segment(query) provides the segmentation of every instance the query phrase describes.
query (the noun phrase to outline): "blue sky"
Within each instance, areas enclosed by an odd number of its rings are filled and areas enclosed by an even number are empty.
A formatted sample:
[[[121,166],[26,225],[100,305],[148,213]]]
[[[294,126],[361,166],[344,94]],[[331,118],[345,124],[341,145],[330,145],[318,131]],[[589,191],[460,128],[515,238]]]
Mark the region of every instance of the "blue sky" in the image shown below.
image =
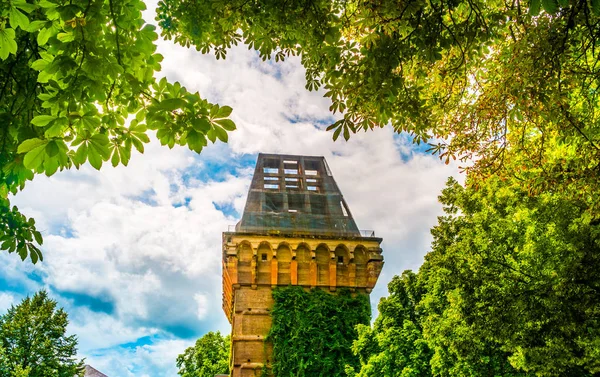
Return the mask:
[[[35,217],[44,235],[44,263],[21,262],[16,255],[0,254],[0,312],[43,287],[67,310],[70,320],[69,331],[79,337],[79,356],[110,377],[176,377],[175,357],[206,332],[212,330],[229,331],[229,325],[221,309],[221,232],[237,222],[243,207],[258,152],[315,155],[325,156],[360,229],[373,229],[383,240],[385,266],[377,287],[371,297],[374,308],[392,276],[420,265],[431,240],[429,230],[441,212],[437,197],[449,175],[458,176],[456,164],[447,166],[412,144],[407,135],[394,135],[390,128],[356,135],[348,142],[333,142],[324,127],[336,119],[328,112],[329,102],[320,92],[309,92],[304,89],[304,71],[297,58],[282,63],[262,62],[255,53],[242,46],[232,50],[225,61],[161,41],[158,49],[164,56],[162,76],[175,80],[212,101],[233,106],[232,116],[238,126],[227,145],[218,143],[207,148],[199,156],[180,146],[170,150],[152,142],[144,155],[133,155],[129,167],[104,167],[99,172],[89,168],[59,173],[50,178],[38,176],[13,200],[27,215]],[[153,5],[149,4],[146,20],[153,20]]]

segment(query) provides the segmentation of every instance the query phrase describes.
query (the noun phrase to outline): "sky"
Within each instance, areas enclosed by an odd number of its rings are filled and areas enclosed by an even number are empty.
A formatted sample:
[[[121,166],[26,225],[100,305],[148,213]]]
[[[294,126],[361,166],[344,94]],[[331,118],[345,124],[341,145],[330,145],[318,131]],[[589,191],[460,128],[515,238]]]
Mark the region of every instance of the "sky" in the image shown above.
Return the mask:
[[[324,129],[338,118],[328,111],[329,101],[321,91],[311,93],[305,89],[304,70],[296,57],[280,63],[262,61],[257,53],[242,46],[234,47],[223,60],[160,40],[158,50],[165,57],[158,75],[180,83],[210,101],[234,107],[231,117],[239,128],[230,134],[229,144],[217,143],[196,154],[183,147],[163,148],[153,139],[143,155],[134,153],[128,167],[113,168],[107,163],[99,172],[88,166],[78,170],[59,172],[50,178],[38,176],[12,200],[26,215],[34,217],[44,237],[44,261],[34,265],[14,254],[0,253],[0,313],[41,289],[45,289],[69,314],[68,334],[76,334],[79,340],[78,357],[110,377],[177,377],[176,357],[208,331],[230,332],[230,326],[221,308],[221,233],[240,219],[258,152],[324,156],[360,229],[370,229],[383,239],[384,268],[370,299],[375,313],[378,300],[387,294],[387,284],[393,276],[420,266],[431,242],[430,230],[443,210],[436,200],[450,175],[462,181],[457,164],[446,165],[435,156],[426,154],[423,147],[412,144],[410,137],[386,128],[351,136],[350,141],[332,141],[332,134]],[[153,21],[155,4],[148,2],[147,21]]]

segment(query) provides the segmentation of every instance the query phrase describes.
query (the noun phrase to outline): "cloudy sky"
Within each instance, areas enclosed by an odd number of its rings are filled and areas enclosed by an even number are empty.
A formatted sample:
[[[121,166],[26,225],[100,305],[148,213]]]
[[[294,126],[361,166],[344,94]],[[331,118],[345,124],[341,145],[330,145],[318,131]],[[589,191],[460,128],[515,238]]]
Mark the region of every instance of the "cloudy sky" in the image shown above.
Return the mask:
[[[13,200],[23,212],[35,218],[44,235],[44,262],[33,265],[5,252],[0,254],[0,314],[29,294],[43,288],[67,310],[70,320],[69,331],[79,338],[79,356],[110,377],[176,377],[175,357],[207,331],[229,332],[229,325],[221,309],[221,232],[237,222],[243,209],[258,152],[325,156],[360,229],[373,229],[382,239],[386,264],[371,300],[374,308],[392,276],[419,267],[431,241],[429,230],[441,212],[437,197],[449,175],[459,177],[457,166],[442,164],[437,157],[427,155],[404,135],[395,135],[390,128],[356,135],[348,142],[341,140],[333,142],[325,127],[337,119],[328,112],[329,102],[320,92],[307,92],[304,87],[304,71],[296,58],[282,63],[262,62],[255,53],[242,46],[230,51],[225,61],[161,41],[158,50],[165,57],[160,75],[179,82],[213,102],[231,105],[238,130],[232,133],[228,144],[216,143],[197,155],[184,148],[166,149],[154,142],[147,146],[145,155],[135,154],[127,168],[104,166],[100,172],[87,168],[55,174],[52,178],[38,176]],[[149,4],[146,20],[153,20],[153,5]]]

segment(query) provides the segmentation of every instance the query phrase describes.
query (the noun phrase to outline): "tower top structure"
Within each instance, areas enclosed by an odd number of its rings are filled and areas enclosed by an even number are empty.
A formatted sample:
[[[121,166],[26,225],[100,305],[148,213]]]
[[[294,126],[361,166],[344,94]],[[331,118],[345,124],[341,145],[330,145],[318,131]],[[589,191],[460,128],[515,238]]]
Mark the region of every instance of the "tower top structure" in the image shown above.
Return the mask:
[[[241,220],[236,226],[236,232],[242,232],[299,235],[341,236],[353,236],[360,237],[360,232],[344,199],[341,192],[334,179],[324,157],[268,154],[260,153],[258,157],[256,168],[251,184],[244,212]]]

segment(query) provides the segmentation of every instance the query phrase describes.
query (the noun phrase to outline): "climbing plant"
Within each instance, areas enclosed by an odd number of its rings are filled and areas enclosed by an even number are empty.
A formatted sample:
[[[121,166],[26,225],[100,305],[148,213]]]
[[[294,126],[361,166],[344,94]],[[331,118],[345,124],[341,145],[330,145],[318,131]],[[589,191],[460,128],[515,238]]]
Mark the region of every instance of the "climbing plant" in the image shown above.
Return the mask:
[[[370,303],[367,295],[352,293],[348,290],[340,290],[335,295],[319,289],[307,291],[299,286],[274,289],[273,296],[275,302],[272,312],[273,323],[267,339],[273,343],[272,373],[278,377],[288,377],[321,376],[326,377],[345,376],[345,365],[358,366],[358,357],[353,355],[351,350],[352,342],[358,336],[355,327],[359,324],[368,324],[370,319]]]

